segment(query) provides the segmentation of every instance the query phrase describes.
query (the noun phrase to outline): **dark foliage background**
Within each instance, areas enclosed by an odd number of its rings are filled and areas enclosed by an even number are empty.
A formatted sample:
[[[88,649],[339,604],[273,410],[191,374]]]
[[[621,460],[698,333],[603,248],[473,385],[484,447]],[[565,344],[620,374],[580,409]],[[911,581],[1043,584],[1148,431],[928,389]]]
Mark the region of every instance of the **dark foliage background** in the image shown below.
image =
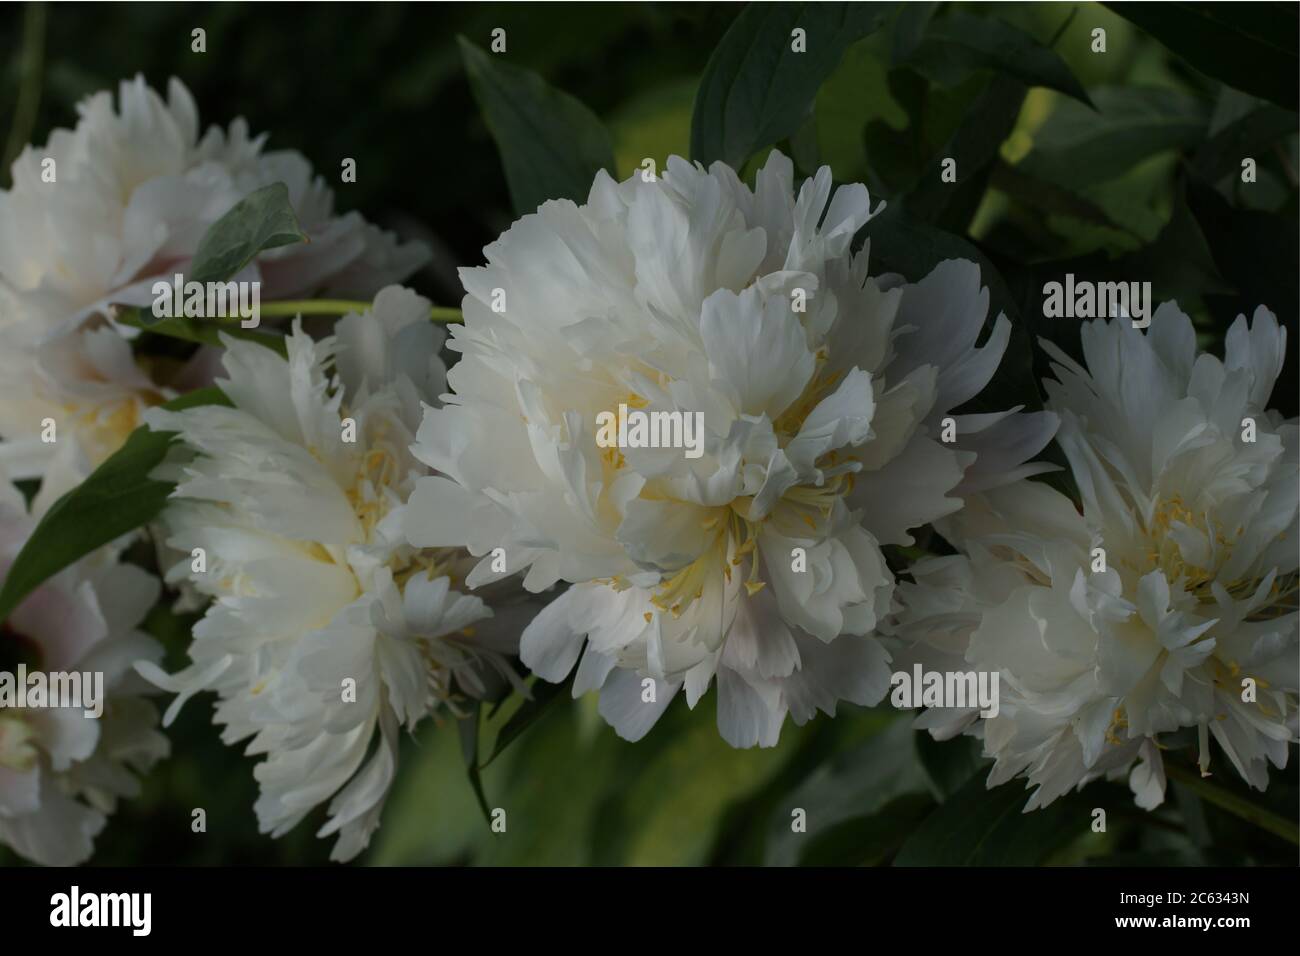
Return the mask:
[[[768,146],[780,145],[806,174],[829,162],[838,181],[864,181],[892,208],[869,227],[876,266],[918,277],[940,258],[977,257],[998,307],[1011,315],[1017,330],[992,403],[1037,402],[1044,363],[1029,345],[1037,334],[1075,350],[1078,322],[1042,319],[1042,284],[1070,272],[1081,278],[1145,279],[1195,317],[1205,347],[1218,350],[1231,319],[1264,303],[1287,325],[1292,351],[1272,403],[1286,415],[1297,414],[1297,25],[1295,4],[912,3],[901,5],[774,5],[764,16],[832,19],[847,31],[842,44],[809,43],[816,97],[796,105],[792,127],[752,143],[718,142],[751,172]],[[18,146],[74,122],[77,100],[140,72],[159,90],[173,74],[190,86],[205,126],[243,116],[276,147],[301,150],[335,186],[338,204],[434,246],[436,259],[412,284],[441,305],[460,301],[455,266],[481,261],[481,249],[514,219],[524,187],[508,176],[512,135],[472,91],[457,35],[485,50],[495,26],[508,31],[507,64],[528,69],[587,106],[608,130],[617,175],[628,176],[643,159],[692,154],[692,106],[713,52],[745,8],[739,4],[262,4],[10,4],[0,9],[0,136],[8,131],[3,177]],[[1169,801],[1152,815],[1135,809],[1125,786],[1097,783],[1030,816],[1018,813],[1026,795],[1017,783],[985,792],[978,751],[965,740],[936,745],[887,707],[786,727],[774,750],[732,751],[715,735],[712,695],[692,714],[680,701],[640,745],[618,741],[587,702],[558,697],[482,775],[489,802],[509,811],[509,838],[488,831],[467,780],[455,726],[426,726],[406,744],[399,782],[364,863],[1132,863],[1202,864],[1295,863],[1295,845],[1223,808],[1235,799],[1296,824],[1297,760],[1262,795],[1249,792],[1232,771],[1171,783]],[[94,863],[297,864],[324,862],[331,842],[313,838],[322,814],[277,842],[256,834],[252,761],[220,744],[203,701],[189,704],[170,733],[175,753],[115,815],[100,840]],[[191,622],[159,610],[150,621],[179,667]],[[809,811],[808,837],[791,839],[790,808]],[[512,717],[517,700],[484,722],[486,741]],[[957,157],[960,185],[940,184],[939,161]],[[342,158],[357,159],[358,182],[337,184]],[[1090,832],[1092,807],[1108,809],[1108,832]],[[695,131],[695,157],[710,153],[708,123]],[[208,833],[191,833],[191,809],[207,809]],[[191,53],[190,30],[207,29],[207,53]],[[1258,160],[1258,182],[1240,181],[1244,156]],[[1091,51],[1093,29],[1106,30],[1106,53]],[[560,130],[562,109],[542,115]],[[1183,750],[1166,760],[1192,766]],[[874,33],[854,24],[877,17]]]

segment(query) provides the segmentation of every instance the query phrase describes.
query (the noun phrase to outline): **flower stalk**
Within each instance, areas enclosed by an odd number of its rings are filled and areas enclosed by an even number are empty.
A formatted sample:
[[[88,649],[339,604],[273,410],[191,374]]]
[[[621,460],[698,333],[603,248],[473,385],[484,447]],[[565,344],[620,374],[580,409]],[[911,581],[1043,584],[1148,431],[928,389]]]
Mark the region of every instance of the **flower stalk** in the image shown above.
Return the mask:
[[[361,313],[370,308],[370,303],[359,301],[336,299],[311,299],[309,300],[286,300],[268,303],[261,306],[260,311],[262,315],[271,317],[304,315],[341,315],[354,312]],[[433,306],[430,310],[430,319],[435,322],[458,323],[462,321],[462,312],[457,308]]]

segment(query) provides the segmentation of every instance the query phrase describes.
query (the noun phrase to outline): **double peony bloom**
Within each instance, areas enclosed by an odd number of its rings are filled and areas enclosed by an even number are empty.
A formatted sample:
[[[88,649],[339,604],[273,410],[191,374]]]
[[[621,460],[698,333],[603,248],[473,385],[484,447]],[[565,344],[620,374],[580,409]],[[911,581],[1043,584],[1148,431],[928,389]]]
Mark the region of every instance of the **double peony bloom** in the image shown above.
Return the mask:
[[[1297,635],[1297,423],[1268,410],[1267,401],[1285,361],[1285,332],[1266,309],[1258,309],[1250,325],[1240,316],[1227,333],[1225,360],[1198,353],[1192,322],[1170,304],[1158,308],[1146,335],[1124,321],[1087,323],[1083,328],[1084,368],[1046,342],[1057,380],[1046,382],[1050,406],[1062,416],[1058,440],[1082,499],[1082,508],[1042,483],[1021,482],[977,495],[939,528],[961,553],[917,563],[903,592],[902,632],[923,642],[915,651],[937,668],[978,668],[1002,673],[1002,707],[998,716],[979,720],[974,711],[931,710],[919,721],[941,738],[964,731],[982,737],[986,754],[995,758],[989,786],[1023,775],[1036,788],[1028,807],[1042,806],[1093,778],[1126,774],[1138,804],[1150,810],[1164,799],[1165,775],[1161,750],[1182,732],[1191,733],[1203,772],[1209,767],[1211,736],[1250,786],[1265,789],[1268,763],[1283,769],[1296,736],[1300,668]]]
[[[574,696],[599,688],[601,714],[627,740],[643,737],[680,690],[693,708],[716,677],[718,731],[733,746],[774,745],[787,714],[798,724],[844,700],[875,705],[889,688],[889,656],[876,633],[890,612],[895,580],[881,547],[912,542],[909,531],[959,509],[963,487],[995,487],[1027,472],[1022,463],[1048,442],[1056,419],[1042,413],[955,416],[955,442],[941,442],[941,420],[988,384],[1007,344],[1011,323],[1000,316],[983,348],[974,348],[987,316],[988,296],[972,263],[947,262],[918,285],[868,277],[869,248],[853,253],[851,240],[873,215],[865,186],[833,187],[828,167],[795,191],[791,160],[773,152],[751,192],[725,164],[706,171],[675,157],[657,181],[596,179],[585,206],[553,201],[518,222],[486,250],[487,266],[461,271],[468,297],[448,347],[463,355],[448,377],[455,396],[425,417],[413,452],[439,474],[418,482],[405,526],[413,545],[462,548],[486,557],[476,570],[490,580],[492,550],[505,548],[505,575],[526,572],[522,585],[534,593],[569,584],[523,631],[522,662],[545,680],[562,681],[572,670]],[[672,448],[603,449],[594,442],[597,415],[623,404],[648,412],[703,412],[705,441],[699,459]]]
[[[131,343],[137,332],[113,322],[110,304],[150,305],[153,281],[186,271],[205,231],[246,194],[270,183],[284,183],[309,243],[269,250],[236,278],[260,282],[266,299],[317,293],[369,295],[409,275],[428,258],[422,246],[401,244],[354,213],[335,215],[332,194],[300,153],[264,151],[265,135],[251,138],[244,120],[200,134],[196,106],[182,83],[172,80],[166,101],[138,78],[119,87],[116,106],[109,91],[83,101],[75,129],[54,131],[45,147],[27,146],[12,167],[12,188],[0,193],[0,463],[5,499],[0,505],[0,575],[7,572],[38,516],[123,444],[150,408],[210,380],[221,352],[203,347],[186,363],[137,357]],[[34,670],[103,669],[110,700],[101,723],[73,711],[0,709],[0,840],[33,861],[66,864],[85,861],[116,797],[132,795],[137,785],[126,767],[144,769],[167,750],[152,705],[137,696],[150,688],[129,669],[134,660],[154,662],[162,652],[134,630],[158,598],[160,582],[143,570],[117,561],[128,540],[91,555],[30,595],[4,625],[2,661],[21,660]],[[30,514],[11,482],[39,481]]]
[[[146,690],[177,693],[163,723],[194,693],[213,691],[223,739],[257,756],[261,829],[278,836],[324,805],[336,860],[353,858],[368,844],[397,771],[400,732],[522,685],[523,671],[600,696],[599,711],[622,738],[641,739],[681,691],[692,709],[715,682],[717,730],[731,746],[774,746],[784,723],[881,701],[902,664],[1001,674],[999,713],[936,707],[917,718],[934,735],[976,734],[994,763],[989,786],[1023,776],[1035,808],[1099,776],[1127,774],[1140,806],[1155,807],[1165,791],[1161,748],[1188,737],[1206,768],[1211,736],[1244,779],[1261,790],[1297,738],[1297,432],[1266,405],[1285,356],[1285,333],[1265,309],[1231,327],[1224,361],[1198,352],[1190,320],[1165,304],[1144,334],[1122,320],[1084,324],[1084,366],[1044,343],[1055,362],[1047,411],[963,412],[995,376],[1011,335],[972,262],[946,261],[918,281],[869,273],[870,244],[853,241],[875,213],[864,185],[833,186],[829,168],[796,187],[791,161],[774,151],[749,189],[730,167],[671,160],[660,177],[596,178],[586,202],[549,201],[486,248],[486,265],[463,269],[463,320],[447,336],[429,321],[430,303],[398,285],[424,258],[354,215],[334,216],[330,192],[297,153],[266,153],[241,122],[199,137],[195,106],[176,81],[166,103],[139,80],[85,102],[78,127],[19,157],[12,191],[0,194],[0,458],[12,479],[41,478],[37,514],[143,425],[179,436],[160,477],[177,485],[154,535],[167,556],[166,581],[207,606],[178,674],[159,667],[160,649],[135,628],[160,592],[153,576],[118,559],[124,542],[86,559],[29,596],[5,628],[43,662],[104,660],[113,702],[102,727],[51,728],[49,715],[0,710],[0,840],[41,863],[85,860],[112,804],[167,748]],[[368,301],[316,340],[293,322],[285,354],[228,337],[181,368],[141,363],[108,304],[147,304],[153,278],[185,271],[206,228],[250,190],[283,181],[310,242],[263,253],[239,277],[261,280],[263,301],[319,294],[356,294]],[[599,443],[598,421],[622,408],[652,416],[699,415],[703,451]],[[1032,461],[1056,435],[1083,506],[1034,478],[1052,467]],[[213,375],[229,402],[173,412],[153,407]],[[3,503],[5,560],[11,561],[33,520],[19,497]],[[908,565],[914,531],[928,525],[952,547]],[[38,440],[45,416],[61,428],[54,446]],[[45,157],[57,158],[57,184],[39,178]]]

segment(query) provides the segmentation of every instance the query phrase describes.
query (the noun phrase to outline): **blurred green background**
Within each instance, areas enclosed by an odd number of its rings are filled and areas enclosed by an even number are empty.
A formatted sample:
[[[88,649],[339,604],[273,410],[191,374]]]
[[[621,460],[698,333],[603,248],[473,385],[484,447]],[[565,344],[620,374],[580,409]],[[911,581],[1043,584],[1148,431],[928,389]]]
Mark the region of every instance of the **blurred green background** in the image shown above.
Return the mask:
[[[931,231],[908,236],[943,252],[952,236],[978,251],[997,304],[1016,320],[1017,336],[1001,386],[1032,406],[1044,368],[1027,343],[1046,333],[1069,350],[1078,323],[1043,328],[1041,284],[1064,273],[1148,279],[1195,317],[1205,346],[1217,350],[1231,318],[1263,301],[1279,315],[1296,344],[1297,148],[1295,103],[1276,105],[1208,75],[1114,10],[1092,3],[905,4],[881,30],[850,46],[819,92],[807,123],[782,145],[805,173],[829,162],[838,181],[860,181]],[[275,147],[301,150],[334,185],[338,205],[435,247],[435,259],[411,284],[441,305],[459,302],[456,266],[481,262],[481,249],[515,218],[499,154],[464,75],[456,36],[487,47],[493,27],[507,29],[509,59],[587,104],[610,130],[620,177],[648,158],[688,153],[694,94],[711,53],[743,7],[739,4],[122,4],[0,7],[0,134],[7,133],[4,179],[16,146],[73,123],[79,98],[141,72],[157,90],[174,74],[191,88],[205,125],[243,117]],[[843,707],[839,717],[786,728],[776,749],[736,751],[717,738],[712,692],[693,713],[679,699],[647,738],[635,746],[619,740],[595,713],[595,701],[558,697],[482,775],[487,804],[507,812],[506,835],[487,827],[466,775],[457,726],[427,723],[404,744],[400,774],[381,827],[359,864],[879,863],[923,858],[972,863],[1295,863],[1295,848],[1178,782],[1153,815],[1135,809],[1125,786],[1099,783],[1024,818],[1019,783],[985,793],[977,750],[967,740],[937,744],[910,731],[897,711]],[[276,842],[255,831],[253,761],[219,743],[207,699],[188,704],[170,734],[175,754],[145,781],[143,797],[122,805],[99,840],[94,864],[319,864],[332,843],[314,838],[324,812]],[[953,17],[996,18],[1053,47],[1098,109],[1044,87],[1025,88],[1004,64],[973,60],[951,41]],[[1214,776],[1215,787],[1294,822],[1299,794],[1294,761],[1261,796],[1228,771]],[[939,157],[956,154],[975,173],[956,200],[932,191]],[[159,609],[149,623],[179,668],[190,622]],[[1295,51],[1295,6],[1234,4],[1245,23],[1280,16]],[[1288,416],[1297,412],[1295,347],[1273,401]],[[872,245],[892,268],[903,266],[902,237]],[[485,744],[511,718],[514,699],[484,724]],[[1240,183],[1241,155],[1258,159],[1258,182]],[[342,158],[357,159],[358,182],[337,183]],[[808,811],[808,835],[792,838],[791,810]],[[1108,832],[1091,833],[1091,807],[1108,809]],[[189,49],[194,27],[207,30],[207,53]],[[195,807],[207,810],[206,834],[189,829]],[[1090,49],[1097,27],[1107,31],[1104,55]]]

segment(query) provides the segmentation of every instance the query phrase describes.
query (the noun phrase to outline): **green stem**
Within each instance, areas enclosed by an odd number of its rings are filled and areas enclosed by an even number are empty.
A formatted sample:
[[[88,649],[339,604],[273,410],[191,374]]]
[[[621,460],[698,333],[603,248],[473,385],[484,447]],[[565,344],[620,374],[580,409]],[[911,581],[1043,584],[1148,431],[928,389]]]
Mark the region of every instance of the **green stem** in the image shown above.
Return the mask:
[[[1300,845],[1300,836],[1295,823],[1254,804],[1209,781],[1196,772],[1172,763],[1167,763],[1165,770],[1168,777],[1179,782],[1208,802],[1293,844]]]
[[[3,168],[7,170],[29,140],[34,127],[40,99],[45,40],[46,14],[44,3],[27,3],[24,13],[22,48],[22,71],[14,109],[14,116],[3,156]]]
[[[326,315],[341,315],[353,312],[362,312],[371,308],[371,302],[351,300],[329,299],[315,299],[313,300],[286,300],[262,304],[259,309],[261,316],[294,316],[299,314]],[[431,320],[437,322],[457,323],[462,321],[462,312],[458,309],[447,307],[432,307],[430,315]]]

